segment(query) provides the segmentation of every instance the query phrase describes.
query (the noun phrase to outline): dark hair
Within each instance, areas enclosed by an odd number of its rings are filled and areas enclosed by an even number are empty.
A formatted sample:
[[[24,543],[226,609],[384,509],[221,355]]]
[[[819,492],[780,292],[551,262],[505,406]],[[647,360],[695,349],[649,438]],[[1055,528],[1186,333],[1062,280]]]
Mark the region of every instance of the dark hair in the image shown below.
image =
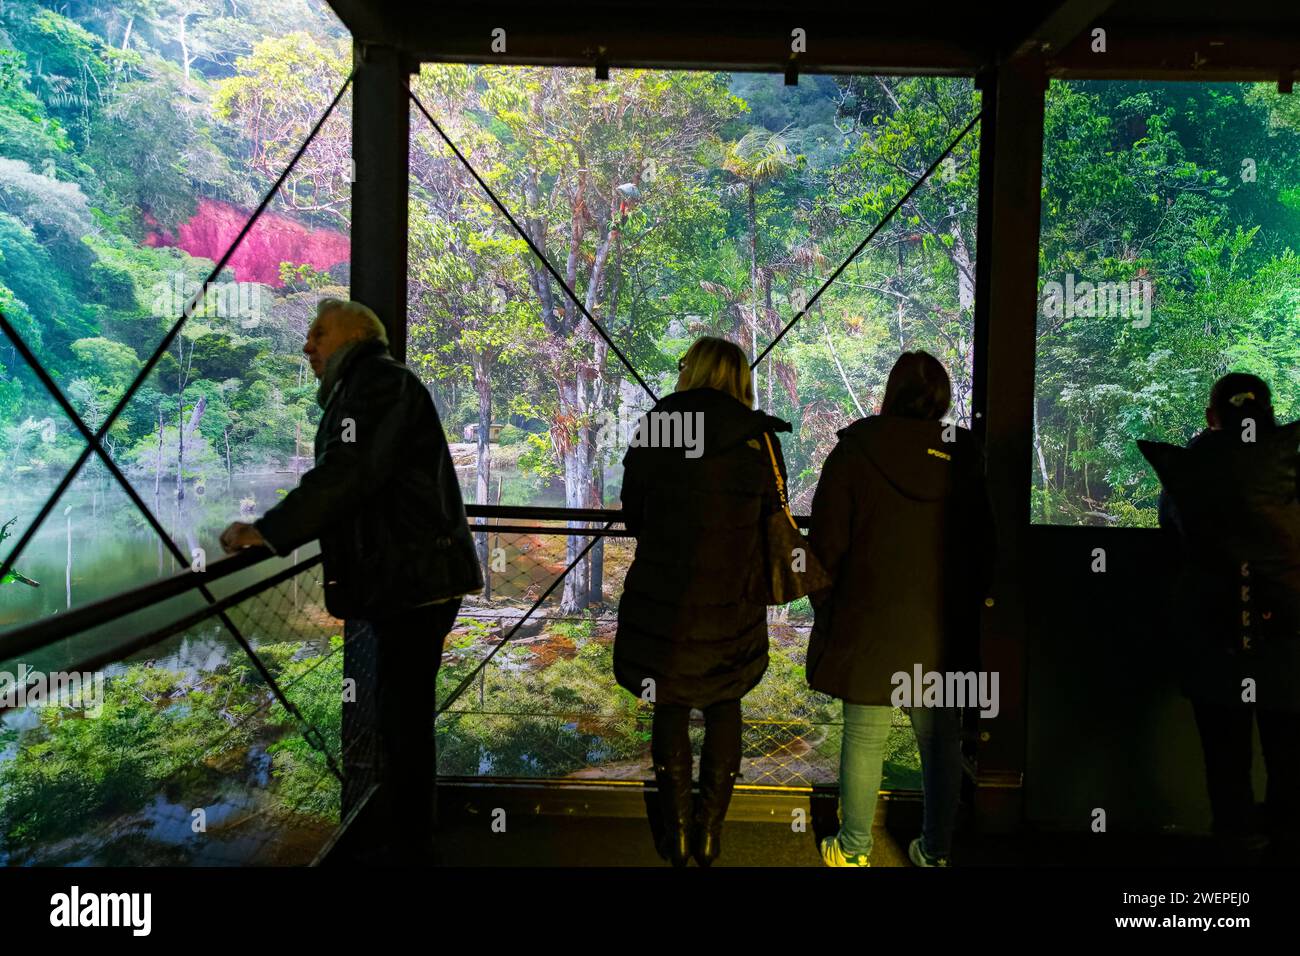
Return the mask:
[[[891,369],[879,414],[927,420],[938,420],[948,411],[951,400],[951,385],[947,372],[937,359],[924,351],[904,352]]]
[[[1259,427],[1272,428],[1276,425],[1269,387],[1260,377],[1246,373],[1229,373],[1216,381],[1211,390],[1210,407],[1217,416],[1221,429],[1239,429],[1246,418],[1253,419]]]

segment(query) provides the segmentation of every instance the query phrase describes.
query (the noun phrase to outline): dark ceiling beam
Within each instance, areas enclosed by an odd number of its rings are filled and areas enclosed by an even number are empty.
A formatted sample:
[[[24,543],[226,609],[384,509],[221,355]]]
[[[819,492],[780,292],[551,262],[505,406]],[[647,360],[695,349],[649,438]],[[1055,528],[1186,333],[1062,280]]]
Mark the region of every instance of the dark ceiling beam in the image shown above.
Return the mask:
[[[1115,0],[1066,0],[1041,23],[1020,45],[1016,55],[1035,53],[1047,55],[1064,48],[1068,45],[1114,4]]]
[[[791,58],[791,32],[796,26],[807,31],[807,50],[797,57],[800,72],[858,72],[972,74],[993,60],[1005,33],[995,20],[963,5],[954,4],[951,13],[915,17],[909,10],[875,11],[862,4],[842,13],[811,7],[794,11],[749,5],[733,9],[697,4],[604,4],[586,9],[553,5],[460,6],[419,15],[387,4],[363,4],[355,0],[331,0],[332,6],[358,42],[396,45],[421,61],[461,62],[586,67],[603,58],[612,68],[660,68],[783,71]],[[492,51],[492,31],[498,27],[506,30],[506,51]],[[1036,0],[1041,7],[1053,0]]]
[[[602,57],[613,69],[685,69],[783,72],[791,56],[789,33],[758,37],[717,34],[686,34],[646,31],[638,36],[612,39],[608,33],[586,33],[570,30],[554,33],[516,31],[511,34],[507,54],[491,54],[486,40],[448,36],[435,45],[418,46],[411,52],[422,61],[589,67]],[[916,37],[879,38],[820,37],[811,29],[808,52],[797,57],[801,73],[877,72],[973,75],[989,61],[991,53],[954,38],[941,40]]]
[[[328,0],[330,6],[352,35],[354,42],[366,44],[377,44],[391,46],[398,46],[395,35],[401,27],[401,14],[385,3],[368,0]],[[408,11],[407,16],[416,17],[415,11]]]
[[[1086,32],[1047,60],[1048,74],[1067,78],[1229,81],[1277,81],[1283,76],[1295,77],[1300,69],[1300,24],[1281,24],[1266,31],[1227,26],[1215,28],[1163,25],[1140,21],[1101,19],[1096,25],[1106,30],[1106,53],[1093,53],[1091,38]]]
[[[570,5],[502,2],[492,6],[457,4],[420,8],[378,0],[329,0],[358,43],[395,46],[417,61],[592,67],[601,59],[612,68],[711,69],[782,72],[790,62],[790,29],[806,28],[808,51],[797,56],[798,72],[970,75],[1022,52],[1044,55],[1051,76],[1087,78],[1274,80],[1300,68],[1300,1],[1238,0],[1244,7],[1231,16],[1209,0],[1042,0],[1017,8],[1014,16],[990,17],[971,4],[936,0],[923,8],[889,3],[857,2],[848,13],[828,11],[821,0],[811,0],[795,9],[767,0],[724,6],[662,1],[657,7],[635,0]],[[1107,29],[1107,53],[1092,53],[1091,27]],[[492,31],[498,27],[506,29],[506,52],[491,50]]]

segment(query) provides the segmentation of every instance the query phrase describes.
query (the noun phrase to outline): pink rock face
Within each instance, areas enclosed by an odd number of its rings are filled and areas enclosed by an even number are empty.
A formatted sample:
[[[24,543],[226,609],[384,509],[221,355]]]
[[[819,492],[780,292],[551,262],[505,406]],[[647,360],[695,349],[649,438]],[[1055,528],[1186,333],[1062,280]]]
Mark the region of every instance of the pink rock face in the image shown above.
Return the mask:
[[[283,215],[265,211],[235,251],[228,264],[237,281],[262,283],[274,287],[282,286],[279,270],[280,263],[306,264],[317,270],[323,271],[350,258],[350,237],[336,230],[308,228]],[[148,246],[176,246],[193,256],[218,260],[234,241],[252,211],[207,198],[200,200],[195,216],[178,227],[177,235],[156,228],[145,237]],[[156,221],[146,214],[145,223],[156,227]]]

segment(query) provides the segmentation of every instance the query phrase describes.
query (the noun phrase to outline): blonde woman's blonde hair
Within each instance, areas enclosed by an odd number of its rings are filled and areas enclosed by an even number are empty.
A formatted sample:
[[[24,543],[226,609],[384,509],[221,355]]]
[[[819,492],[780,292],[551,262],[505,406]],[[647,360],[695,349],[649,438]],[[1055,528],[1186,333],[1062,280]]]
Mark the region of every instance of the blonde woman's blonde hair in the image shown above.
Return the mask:
[[[751,372],[747,358],[743,350],[733,342],[717,337],[706,336],[696,340],[679,363],[679,375],[676,391],[686,391],[699,388],[712,388],[730,395],[750,408],[755,406]]]

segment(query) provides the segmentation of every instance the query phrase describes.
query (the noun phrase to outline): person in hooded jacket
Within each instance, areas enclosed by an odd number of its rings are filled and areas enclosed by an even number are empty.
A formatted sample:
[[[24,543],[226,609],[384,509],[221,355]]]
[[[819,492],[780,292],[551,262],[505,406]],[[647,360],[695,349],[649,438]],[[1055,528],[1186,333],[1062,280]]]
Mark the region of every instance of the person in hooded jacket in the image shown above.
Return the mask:
[[[992,564],[992,518],[985,489],[982,454],[971,432],[940,420],[949,410],[951,389],[947,373],[935,357],[920,351],[904,353],[890,372],[879,415],[862,418],[839,432],[839,441],[825,462],[812,505],[809,543],[834,582],[830,588],[812,596],[815,618],[805,667],[810,687],[842,700],[844,724],[840,772],[840,831],[821,842],[823,861],[830,866],[869,866],[873,820],[899,673],[911,680],[918,664],[922,673],[971,672],[978,666],[978,611],[986,596]],[[948,865],[961,785],[961,708],[952,700],[934,708],[914,699],[910,714],[921,758],[924,793],[924,831],[909,847],[909,858],[918,866]]]
[[[755,409],[750,369],[743,350],[730,341],[706,336],[695,342],[680,362],[677,391],[659,401],[639,422],[625,457],[621,497],[624,524],[637,543],[620,602],[613,664],[618,684],[654,705],[651,746],[659,797],[658,853],[678,867],[693,855],[699,865],[710,866],[721,850],[721,829],[741,760],[741,698],[760,681],[768,665],[767,608],[753,598],[753,576],[762,568],[762,523],[776,496],[775,474],[764,436],[769,434],[783,478],[785,465],[774,432],[791,431],[790,424]],[[703,710],[706,728],[700,762],[698,799],[692,804],[692,760],[688,723],[692,708]]]
[[[1192,704],[1204,752],[1213,831],[1225,852],[1248,858],[1271,842],[1270,850],[1282,857],[1300,848],[1300,422],[1277,425],[1268,384],[1253,374],[1229,373],[1215,382],[1205,414],[1208,427],[1183,447],[1139,440],[1139,447],[1161,478],[1160,523],[1172,550],[1173,584],[1171,630],[1177,641],[1175,667]],[[1253,724],[1257,723],[1268,776],[1265,835],[1255,824],[1251,774]]]

